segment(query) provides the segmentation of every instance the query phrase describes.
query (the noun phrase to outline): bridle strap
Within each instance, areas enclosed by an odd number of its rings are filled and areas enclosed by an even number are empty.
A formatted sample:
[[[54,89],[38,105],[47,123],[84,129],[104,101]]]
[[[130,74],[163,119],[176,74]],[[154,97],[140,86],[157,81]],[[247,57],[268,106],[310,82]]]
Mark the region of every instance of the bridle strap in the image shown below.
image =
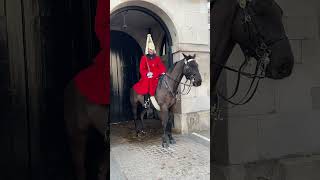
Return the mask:
[[[187,60],[184,58],[185,62],[183,62],[187,65],[189,62],[194,61],[195,61],[195,59],[191,59]],[[183,60],[183,59],[182,58],[182,60]]]
[[[183,85],[195,87],[196,86],[190,85],[185,83],[179,82],[170,76],[166,74],[163,75],[169,78],[167,79],[169,79],[179,84],[179,85]]]
[[[178,81],[167,74],[165,73],[166,74],[161,75],[166,77],[170,80],[178,84],[178,85],[182,85],[184,86],[182,91],[184,92],[186,85],[188,88],[187,93],[183,94],[182,92],[181,95],[185,95],[189,94],[189,91],[190,93],[192,87],[195,87],[191,84],[191,80],[189,84],[186,83],[187,81],[188,83],[188,78],[185,83],[181,83],[183,82]],[[170,87],[168,83],[165,79],[162,79],[165,83],[166,86],[169,90],[173,97],[176,97],[178,94],[178,92],[173,92],[173,91]],[[183,61],[184,59],[184,64],[186,65],[190,62],[195,61],[195,59],[192,59],[186,60],[186,58],[184,58],[178,61]]]

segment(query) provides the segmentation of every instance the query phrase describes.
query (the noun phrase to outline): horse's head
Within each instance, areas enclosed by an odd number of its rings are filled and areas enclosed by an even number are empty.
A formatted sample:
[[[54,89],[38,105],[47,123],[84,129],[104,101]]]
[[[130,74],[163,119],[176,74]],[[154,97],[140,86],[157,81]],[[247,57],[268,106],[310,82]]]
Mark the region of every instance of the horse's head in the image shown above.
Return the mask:
[[[195,60],[196,55],[194,54],[193,56],[189,55],[187,55],[183,54],[184,58],[184,63],[183,74],[188,80],[192,81],[193,85],[196,86],[200,86],[202,82],[202,79],[200,74],[199,71],[197,62]]]
[[[236,18],[234,22],[234,27],[232,33],[232,38],[238,43],[245,54],[253,57],[259,61],[265,56],[270,60],[266,68],[266,77],[273,79],[281,79],[287,77],[291,74],[293,68],[294,60],[293,54],[287,37],[285,31],[282,21],[283,12],[279,5],[273,0],[244,0],[247,4],[237,11]]]

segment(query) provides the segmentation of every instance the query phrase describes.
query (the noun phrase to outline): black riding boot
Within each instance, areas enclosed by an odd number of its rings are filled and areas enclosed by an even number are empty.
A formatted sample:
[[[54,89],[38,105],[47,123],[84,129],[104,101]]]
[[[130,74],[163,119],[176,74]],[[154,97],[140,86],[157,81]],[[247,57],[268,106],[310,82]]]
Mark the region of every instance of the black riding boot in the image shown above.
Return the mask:
[[[150,95],[148,94],[147,93],[144,97],[144,107],[147,108],[150,106]]]

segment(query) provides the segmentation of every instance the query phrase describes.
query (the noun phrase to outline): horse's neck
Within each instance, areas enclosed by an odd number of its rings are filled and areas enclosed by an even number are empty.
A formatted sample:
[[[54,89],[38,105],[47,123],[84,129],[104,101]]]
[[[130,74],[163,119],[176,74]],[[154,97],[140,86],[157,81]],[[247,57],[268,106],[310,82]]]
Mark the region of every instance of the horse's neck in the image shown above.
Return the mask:
[[[232,28],[235,15],[237,7],[237,0],[224,0],[222,1],[217,1],[212,7],[211,11],[214,12],[216,18],[218,19],[212,23],[215,30],[211,37],[215,38],[211,46],[211,59],[217,63],[224,65],[227,61],[233,49],[235,44],[232,39]],[[212,73],[211,77],[213,77],[212,81],[212,88],[215,89],[218,80],[222,70],[219,66],[213,65],[211,69]]]
[[[235,45],[235,43],[233,42],[229,42],[225,47],[224,49],[220,49],[218,53],[213,58],[213,60],[219,64],[224,65],[225,65],[229,57],[230,56]],[[211,77],[213,77],[212,81],[211,82],[213,83],[211,87],[214,89],[215,89],[219,78],[223,69],[219,66],[217,65],[213,65],[212,70],[211,68],[212,73]]]
[[[175,66],[171,72],[167,73],[169,77],[170,76],[173,80],[174,78],[174,81],[172,80],[171,79],[168,83],[171,88],[172,86],[172,90],[175,92],[177,91],[179,84],[181,81],[183,77],[183,72],[184,62],[180,61],[182,62],[178,62]]]

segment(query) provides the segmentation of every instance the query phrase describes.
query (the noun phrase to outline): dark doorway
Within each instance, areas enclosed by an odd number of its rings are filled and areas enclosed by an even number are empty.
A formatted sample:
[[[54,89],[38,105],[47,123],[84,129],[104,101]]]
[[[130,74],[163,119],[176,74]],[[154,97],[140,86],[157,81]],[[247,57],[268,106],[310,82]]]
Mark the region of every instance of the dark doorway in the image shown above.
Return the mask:
[[[130,95],[130,90],[133,85],[138,81],[139,77],[139,64],[142,53],[141,49],[138,43],[130,36],[126,33],[118,31],[111,31],[110,50],[110,54],[111,92],[111,123],[126,121],[131,120],[131,116]]]

